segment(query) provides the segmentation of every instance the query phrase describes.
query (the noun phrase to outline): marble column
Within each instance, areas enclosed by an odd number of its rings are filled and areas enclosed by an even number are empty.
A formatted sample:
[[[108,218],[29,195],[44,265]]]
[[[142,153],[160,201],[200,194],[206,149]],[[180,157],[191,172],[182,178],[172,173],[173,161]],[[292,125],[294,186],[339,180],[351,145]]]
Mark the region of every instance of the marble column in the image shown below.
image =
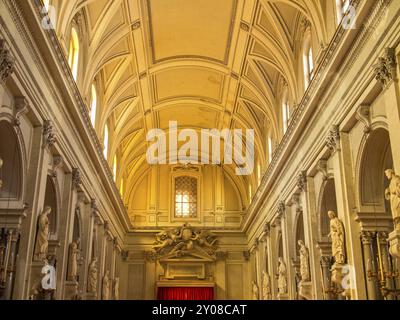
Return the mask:
[[[338,218],[343,222],[345,231],[346,240],[347,262],[349,269],[352,273],[352,280],[351,289],[346,293],[351,295],[350,299],[357,300],[363,300],[367,298],[364,275],[364,269],[361,244],[360,239],[360,227],[356,220],[356,216],[354,210],[356,207],[356,201],[354,193],[355,187],[353,179],[353,172],[351,155],[352,155],[348,133],[340,132],[338,127],[334,126],[331,130],[327,138],[326,145],[330,148],[334,175],[336,195],[337,197]]]
[[[378,288],[377,277],[379,277],[378,270],[380,266],[376,266],[375,257],[373,254],[372,242],[375,235],[374,233],[366,231],[362,231],[361,236],[362,246],[363,244],[364,263],[366,272],[367,294],[369,300],[378,300]]]

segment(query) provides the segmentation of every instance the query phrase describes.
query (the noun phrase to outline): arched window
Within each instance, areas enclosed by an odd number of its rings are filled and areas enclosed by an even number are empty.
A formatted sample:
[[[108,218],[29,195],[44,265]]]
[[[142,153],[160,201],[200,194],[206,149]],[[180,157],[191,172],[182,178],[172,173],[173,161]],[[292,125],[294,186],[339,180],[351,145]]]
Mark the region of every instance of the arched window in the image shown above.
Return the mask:
[[[257,173],[258,183],[260,186],[261,182],[261,177],[262,179],[261,174],[261,165],[262,164],[258,163],[257,168]]]
[[[268,147],[269,163],[273,162],[272,161],[273,155],[273,142],[271,137],[269,135],[268,140]]]
[[[78,71],[79,51],[79,41],[77,33],[74,27],[73,29],[72,27],[71,32],[70,41],[68,62],[72,72],[74,80],[76,81],[77,79]]]
[[[304,75],[305,83],[305,90],[308,87],[314,75],[314,61],[312,48],[311,41],[311,36],[310,31],[308,31],[304,41],[303,60]]]
[[[113,162],[113,175],[114,181],[116,181],[117,171],[117,157],[115,154]]]
[[[285,99],[282,105],[282,112],[283,128],[284,134],[285,134],[288,128],[290,116],[290,110],[288,101]]]
[[[337,11],[337,15],[338,23],[339,24],[343,18],[345,14],[348,10],[350,6],[350,0],[336,0]]]
[[[252,191],[252,186],[250,181],[249,186],[249,194],[250,204],[252,201],[253,194]]]
[[[94,128],[95,126],[96,117],[97,107],[97,92],[95,86],[96,85],[92,85],[91,92],[91,101],[90,116],[91,122],[93,126]]]
[[[124,180],[122,177],[120,184],[120,193],[122,197],[124,194]]]
[[[105,159],[109,158],[108,157],[108,148],[109,136],[109,132],[108,127],[109,126],[105,125],[104,134],[103,142],[104,146],[104,148],[103,150]]]
[[[175,178],[175,217],[180,218],[197,218],[197,179],[193,177],[185,176],[180,176]]]

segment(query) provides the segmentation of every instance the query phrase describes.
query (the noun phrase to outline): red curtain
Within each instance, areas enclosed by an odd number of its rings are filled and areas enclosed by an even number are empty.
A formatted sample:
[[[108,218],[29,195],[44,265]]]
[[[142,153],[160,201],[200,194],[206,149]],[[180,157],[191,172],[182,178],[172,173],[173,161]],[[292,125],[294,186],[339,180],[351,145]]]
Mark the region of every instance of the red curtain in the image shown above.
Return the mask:
[[[157,299],[160,300],[214,300],[214,288],[202,287],[158,287]]]

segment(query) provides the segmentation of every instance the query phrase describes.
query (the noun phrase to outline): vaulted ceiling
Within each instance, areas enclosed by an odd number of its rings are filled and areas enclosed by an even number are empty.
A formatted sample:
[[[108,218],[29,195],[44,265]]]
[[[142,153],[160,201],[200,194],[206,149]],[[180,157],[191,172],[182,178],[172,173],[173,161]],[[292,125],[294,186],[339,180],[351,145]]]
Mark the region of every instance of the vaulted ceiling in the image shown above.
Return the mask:
[[[101,139],[106,122],[110,124],[111,133],[110,165],[116,152],[120,155],[118,180],[123,174],[126,178],[126,190],[132,188],[134,182],[148,166],[145,155],[147,147],[146,134],[152,128],[167,129],[169,121],[176,120],[181,128],[255,128],[257,157],[265,169],[267,158],[266,136],[271,133],[277,141],[281,138],[278,104],[282,84],[287,85],[293,104],[298,103],[304,90],[299,83],[301,76],[298,57],[300,36],[304,26],[304,21],[309,21],[315,33],[315,43],[322,46],[329,41],[325,21],[328,0],[104,0],[59,0],[58,6],[57,33],[66,50],[71,26],[74,20],[85,22],[80,26],[84,69],[78,85],[83,95],[88,98],[94,79],[100,88],[101,112],[95,127]],[[237,177],[239,183],[246,183],[247,178]]]

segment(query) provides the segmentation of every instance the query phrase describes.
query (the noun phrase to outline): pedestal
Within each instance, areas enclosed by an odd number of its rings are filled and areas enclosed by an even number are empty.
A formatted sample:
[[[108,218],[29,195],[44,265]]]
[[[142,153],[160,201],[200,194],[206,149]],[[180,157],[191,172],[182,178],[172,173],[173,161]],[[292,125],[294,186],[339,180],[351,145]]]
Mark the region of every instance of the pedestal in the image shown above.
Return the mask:
[[[277,295],[277,300],[289,300],[289,297],[287,293],[284,294],[280,293]]]
[[[303,282],[303,281],[299,283],[299,295],[305,299],[308,300],[312,300],[312,282]]]
[[[97,293],[86,293],[85,298],[85,300],[98,300],[98,298]]]
[[[336,263],[332,266],[331,273],[331,280],[333,284],[335,284],[341,293],[342,296],[347,298],[350,299],[351,297],[351,287],[345,288],[342,286],[344,278],[347,276],[349,276],[348,271],[345,274],[343,271],[345,268],[348,269],[348,265],[336,264]]]
[[[395,258],[400,258],[400,230],[396,230],[389,234],[388,241],[390,245],[389,253]]]
[[[64,299],[67,300],[76,300],[79,294],[78,289],[79,284],[78,283],[77,281],[67,281],[65,284],[65,288]]]

